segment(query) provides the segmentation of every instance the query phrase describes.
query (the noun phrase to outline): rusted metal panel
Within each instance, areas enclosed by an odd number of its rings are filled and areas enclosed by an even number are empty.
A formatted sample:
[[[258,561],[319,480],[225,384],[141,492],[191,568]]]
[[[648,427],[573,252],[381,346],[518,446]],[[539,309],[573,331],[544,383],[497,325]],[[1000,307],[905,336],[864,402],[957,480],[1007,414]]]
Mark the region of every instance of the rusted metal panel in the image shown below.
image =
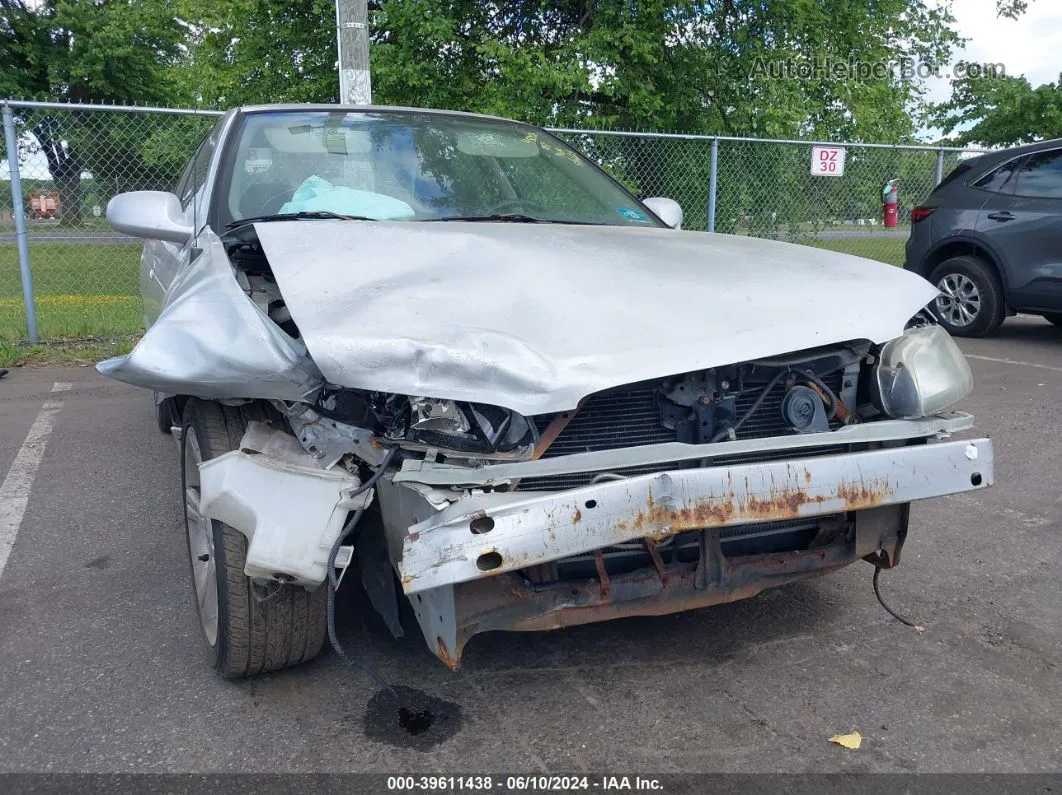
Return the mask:
[[[670,507],[671,501],[659,505],[650,489],[645,506],[631,520],[618,522],[615,527],[620,531],[629,529],[653,538],[664,538],[680,531],[732,524],[739,520],[743,523],[754,521],[772,521],[827,511],[806,511],[807,506],[831,505],[830,512],[856,510],[874,507],[888,500],[894,494],[894,486],[888,477],[840,482],[832,490],[812,493],[813,479],[811,471],[805,466],[799,476],[802,485],[771,486],[762,496],[751,489],[747,480],[743,495],[735,490],[732,481],[726,493],[718,496],[710,495],[680,507]]]
[[[824,456],[796,460],[679,470],[607,482],[568,491],[534,495],[518,493],[487,511],[494,523],[489,533],[471,533],[472,514],[462,514],[459,501],[448,508],[445,516],[428,519],[410,527],[399,566],[406,594],[525,568],[639,538],[662,539],[681,531],[791,519],[860,510],[988,487],[994,478],[991,441],[983,439]]]
[[[663,585],[668,585],[668,574],[660,553],[656,543],[653,539],[645,538],[644,543],[651,558]]]
[[[601,550],[596,550],[594,555],[595,565],[599,583],[599,588],[601,599],[606,601],[611,598],[611,585],[603,554]]]
[[[460,584],[454,587],[457,647],[450,648],[436,640],[432,648],[451,669],[456,670],[465,646],[472,635],[491,630],[538,631],[635,616],[658,616],[737,601],[754,596],[764,590],[799,580],[832,572],[857,560],[854,543],[837,543],[820,549],[727,559],[720,556],[712,565],[719,570],[719,579],[700,589],[696,584],[697,574],[693,564],[680,564],[669,569],[665,584],[654,567],[611,577],[609,591],[604,593],[597,582],[567,581],[537,586],[515,573]]]

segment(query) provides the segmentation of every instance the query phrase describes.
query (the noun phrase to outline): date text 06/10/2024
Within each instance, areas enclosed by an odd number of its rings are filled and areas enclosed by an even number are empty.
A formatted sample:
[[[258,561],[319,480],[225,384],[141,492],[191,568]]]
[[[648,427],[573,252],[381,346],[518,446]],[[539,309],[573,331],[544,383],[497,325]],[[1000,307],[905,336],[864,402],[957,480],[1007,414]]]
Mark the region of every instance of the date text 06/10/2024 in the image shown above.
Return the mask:
[[[388,776],[387,781],[388,791],[429,792],[474,791],[483,792],[561,792],[584,791],[663,791],[663,783],[657,778],[637,776],[561,776],[539,775],[473,776]]]

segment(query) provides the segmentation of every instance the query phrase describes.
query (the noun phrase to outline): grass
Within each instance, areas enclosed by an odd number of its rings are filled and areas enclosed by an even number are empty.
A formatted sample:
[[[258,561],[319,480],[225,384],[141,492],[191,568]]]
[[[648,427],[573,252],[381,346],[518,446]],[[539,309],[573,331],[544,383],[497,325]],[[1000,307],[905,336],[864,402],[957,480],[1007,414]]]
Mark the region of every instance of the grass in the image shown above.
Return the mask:
[[[143,325],[138,283],[140,246],[34,241],[30,247],[30,262],[33,278],[39,337],[50,340],[89,340],[127,337],[142,331]],[[0,342],[12,343],[25,340],[26,329],[16,245],[0,242]]]
[[[128,353],[135,343],[137,337],[130,337],[125,339],[58,342],[33,346],[0,340],[0,367],[8,368],[26,366],[59,365],[70,365],[91,366],[103,359]]]
[[[905,239],[896,237],[861,237],[857,238],[804,239],[797,241],[801,244],[819,248],[823,248],[888,263],[897,266],[903,266],[904,256]]]

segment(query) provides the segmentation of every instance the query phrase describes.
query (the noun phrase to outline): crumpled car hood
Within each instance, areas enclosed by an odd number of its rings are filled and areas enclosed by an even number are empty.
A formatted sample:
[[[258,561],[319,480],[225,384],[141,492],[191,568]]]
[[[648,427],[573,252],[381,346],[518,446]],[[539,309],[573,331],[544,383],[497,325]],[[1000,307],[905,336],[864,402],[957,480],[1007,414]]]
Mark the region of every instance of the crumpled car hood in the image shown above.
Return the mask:
[[[288,308],[314,361],[327,381],[339,386],[501,405],[527,415],[572,410],[585,395],[624,384],[858,339],[883,342],[901,335],[906,322],[938,294],[923,278],[890,265],[830,251],[755,238],[658,229],[541,224],[314,221],[259,223],[255,228]]]
[[[178,275],[167,292],[163,310],[129,355],[100,361],[96,370],[106,377],[166,394],[181,394],[220,399],[239,398],[263,398],[300,401],[315,393],[322,384],[321,375],[308,356],[304,344],[288,335],[251,302],[237,281],[220,239],[209,233],[199,238],[203,253]]]

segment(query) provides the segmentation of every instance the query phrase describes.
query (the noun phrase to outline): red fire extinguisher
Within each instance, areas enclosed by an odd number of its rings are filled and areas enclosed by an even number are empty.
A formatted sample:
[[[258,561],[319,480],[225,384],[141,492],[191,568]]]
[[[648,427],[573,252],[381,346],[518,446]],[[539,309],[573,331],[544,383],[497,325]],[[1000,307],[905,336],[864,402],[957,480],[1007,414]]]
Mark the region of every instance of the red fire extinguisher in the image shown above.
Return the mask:
[[[891,228],[896,227],[898,219],[898,191],[899,179],[893,179],[886,183],[882,190],[883,202],[883,225],[887,228]]]

